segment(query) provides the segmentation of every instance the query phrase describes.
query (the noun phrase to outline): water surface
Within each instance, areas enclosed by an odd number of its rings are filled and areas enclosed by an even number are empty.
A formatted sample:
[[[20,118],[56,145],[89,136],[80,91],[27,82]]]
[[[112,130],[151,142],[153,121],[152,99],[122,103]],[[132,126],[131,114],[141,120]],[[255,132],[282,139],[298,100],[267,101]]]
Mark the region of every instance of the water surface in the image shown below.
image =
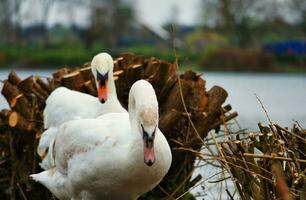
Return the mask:
[[[260,104],[254,94],[257,94],[262,101],[269,115],[273,122],[278,123],[284,126],[290,126],[294,120],[298,121],[302,126],[306,127],[306,76],[297,74],[263,74],[257,73],[253,74],[249,73],[216,73],[211,72],[203,74],[203,77],[206,81],[206,88],[209,89],[214,85],[218,85],[226,89],[229,95],[226,102],[231,104],[234,110],[239,113],[238,121],[243,128],[256,129],[257,122],[262,122],[267,123],[267,119]],[[21,78],[25,78],[31,75],[50,76],[54,70],[16,70],[17,73]],[[6,79],[9,73],[9,70],[0,70],[0,80]],[[0,95],[0,109],[7,108],[8,106],[2,95]],[[0,83],[0,90],[2,87],[2,83]]]

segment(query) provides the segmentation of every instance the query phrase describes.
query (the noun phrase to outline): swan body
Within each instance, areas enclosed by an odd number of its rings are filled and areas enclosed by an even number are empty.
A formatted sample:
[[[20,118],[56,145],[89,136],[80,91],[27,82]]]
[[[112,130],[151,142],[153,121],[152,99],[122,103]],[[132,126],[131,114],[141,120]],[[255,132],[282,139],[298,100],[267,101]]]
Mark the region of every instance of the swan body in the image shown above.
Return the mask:
[[[98,98],[87,94],[71,90],[61,86],[52,92],[46,101],[46,106],[44,110],[44,125],[47,130],[42,135],[37,150],[38,154],[44,159],[40,164],[43,169],[47,169],[52,167],[50,157],[47,153],[51,143],[54,139],[57,133],[57,128],[62,124],[70,120],[90,118],[95,118],[106,113],[119,112],[127,112],[121,105],[117,98],[116,90],[113,78],[113,61],[111,56],[106,53],[100,53],[93,58],[91,65],[93,74],[95,78],[98,91]]]
[[[95,119],[80,119],[67,122],[61,126],[54,142],[52,151],[55,162],[55,167],[46,171],[37,174],[31,175],[33,179],[43,184],[55,195],[61,200],[72,199],[92,200],[99,199],[134,199],[146,192],[151,190],[159,183],[169,170],[172,159],[170,148],[166,139],[162,133],[158,128],[158,106],[156,97],[153,88],[148,82],[142,80],[136,82],[131,88],[129,100],[129,113],[111,113],[103,115]]]

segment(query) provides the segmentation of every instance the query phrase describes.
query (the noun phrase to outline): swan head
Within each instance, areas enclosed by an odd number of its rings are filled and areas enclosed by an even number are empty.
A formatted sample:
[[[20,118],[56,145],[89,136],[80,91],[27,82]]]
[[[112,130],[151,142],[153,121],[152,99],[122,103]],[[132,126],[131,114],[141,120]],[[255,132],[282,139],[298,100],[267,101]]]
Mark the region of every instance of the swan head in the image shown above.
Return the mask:
[[[98,98],[101,103],[105,103],[107,101],[108,97],[109,86],[108,85],[109,77],[111,77],[113,73],[113,70],[114,66],[112,57],[107,53],[98,53],[93,59],[91,63],[91,66],[92,72],[95,78],[98,92]]]
[[[144,161],[148,166],[152,166],[154,164],[155,160],[154,142],[156,133],[158,128],[158,113],[153,111],[155,110],[154,109],[146,108],[146,110],[140,111],[139,116],[140,128],[139,133],[140,131],[143,140],[144,156]]]
[[[129,96],[129,111],[131,119],[133,120],[134,126],[141,135],[143,140],[144,158],[144,163],[151,167],[154,164],[155,160],[154,144],[155,136],[158,130],[158,121],[159,117],[158,110],[158,104],[155,92],[151,84],[147,81],[143,80],[139,80],[132,85]]]

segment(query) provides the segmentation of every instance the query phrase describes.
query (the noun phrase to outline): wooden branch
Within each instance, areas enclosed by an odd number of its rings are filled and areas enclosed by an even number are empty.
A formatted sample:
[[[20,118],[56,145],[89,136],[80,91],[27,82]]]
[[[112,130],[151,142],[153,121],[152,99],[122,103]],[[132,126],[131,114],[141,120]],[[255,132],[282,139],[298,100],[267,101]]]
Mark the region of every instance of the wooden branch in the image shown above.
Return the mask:
[[[66,68],[62,68],[53,73],[53,78],[58,81],[60,81],[64,75],[66,75],[71,71]]]
[[[34,80],[33,75],[30,76],[26,78],[27,79],[22,80],[18,86],[19,90],[23,92],[24,94],[29,95],[30,93],[34,93],[31,91],[33,91],[34,85]]]
[[[207,106],[204,111],[205,114],[203,114],[197,117],[194,123],[197,128],[198,132],[200,133],[202,138],[204,138],[207,134],[210,129],[211,129],[211,125],[214,124],[216,119],[219,119],[220,115],[221,115],[222,105],[227,97],[227,92],[222,88],[218,86],[213,86],[208,92],[208,102]]]
[[[150,58],[152,59],[148,60],[147,65],[145,71],[145,76],[148,77],[152,76],[152,75],[154,76],[156,70],[159,66],[159,62],[154,58]]]
[[[18,85],[21,81],[21,78],[16,74],[15,70],[12,70],[8,76],[8,81],[12,84],[18,86]]]
[[[164,133],[168,133],[172,131],[175,126],[176,122],[177,124],[180,117],[181,117],[181,113],[178,111],[174,109],[173,109],[171,110],[170,110],[166,113],[165,113],[160,117],[159,122],[159,127],[162,131]],[[167,135],[166,136],[167,138]]]
[[[134,64],[138,64],[143,65],[145,60],[144,56],[140,55],[135,55],[133,58],[133,62]]]
[[[277,156],[269,155],[252,154],[248,153],[244,153],[243,156],[248,157],[260,158],[273,159],[277,160],[288,161],[293,162],[293,159],[291,158]],[[306,160],[299,159],[295,159],[299,162],[302,163],[306,163]]]
[[[92,70],[90,64],[86,65],[86,67],[81,68],[79,71],[81,74],[84,81],[86,81],[94,79],[92,72]]]
[[[163,87],[166,83],[169,77],[170,77],[175,74],[176,74],[176,69],[175,71],[176,66],[173,64],[164,61],[160,61],[162,62],[159,62],[157,67],[156,68],[154,73],[153,73],[155,89],[157,90],[157,93],[161,91]]]
[[[6,98],[7,101],[11,108],[12,107],[15,105],[15,99],[20,93],[17,87],[13,85],[7,80],[5,80],[3,85],[2,92],[1,90],[2,95]]]
[[[36,83],[36,78],[35,80],[34,76],[29,76],[29,77],[23,80],[19,83],[18,87],[28,98],[32,98],[32,96],[30,95],[35,94],[41,101],[45,101],[49,94],[48,93],[48,92],[43,89],[42,88],[39,84]]]
[[[236,112],[234,112],[230,114],[225,116],[224,119],[220,120],[219,120],[213,124],[211,125],[211,129],[213,129],[223,124],[225,123],[223,122],[227,122],[237,117],[238,115],[238,113]]]
[[[122,70],[118,70],[113,72],[113,76],[121,77],[120,76],[125,72]]]
[[[12,109],[18,112],[23,116],[28,119],[30,119],[31,115],[30,106],[30,104],[28,100],[25,96],[24,94],[20,94],[12,100]]]
[[[181,89],[177,80],[176,82],[172,89],[169,93],[163,105],[161,105],[161,110],[170,110],[174,109],[179,111],[183,111],[183,103],[180,97],[180,90],[182,90],[183,98],[187,98],[185,97],[191,92],[192,86],[190,83],[182,79],[181,82]]]
[[[58,70],[54,73],[53,72],[52,88],[53,90],[58,87],[61,86],[62,82],[61,84],[61,81],[63,77],[64,76],[70,73],[70,69],[69,71],[67,68],[63,68]]]
[[[83,80],[81,73],[78,71],[71,73],[63,76],[62,79],[62,85],[70,89],[78,91],[82,91],[82,85],[84,81]]]
[[[92,95],[93,96],[97,96],[97,91],[94,86],[94,85],[91,80],[89,80],[83,83],[84,91],[87,93]]]
[[[130,85],[131,85],[138,80],[140,80],[143,76],[144,71],[142,66],[141,64],[137,64],[135,65],[131,65],[124,74],[126,77],[124,78],[128,81],[127,84]]]
[[[177,82],[178,77],[175,73],[174,75],[170,76],[164,86],[160,92],[158,96],[158,101],[161,102],[165,102],[169,95],[169,93],[173,88],[174,87],[176,82]]]
[[[114,62],[114,71],[121,70],[123,69],[123,62],[124,58],[123,57],[119,57],[115,59]]]
[[[49,84],[43,80],[38,76],[35,77],[35,78],[38,85],[45,91],[46,91],[47,94],[49,94],[53,91]]]

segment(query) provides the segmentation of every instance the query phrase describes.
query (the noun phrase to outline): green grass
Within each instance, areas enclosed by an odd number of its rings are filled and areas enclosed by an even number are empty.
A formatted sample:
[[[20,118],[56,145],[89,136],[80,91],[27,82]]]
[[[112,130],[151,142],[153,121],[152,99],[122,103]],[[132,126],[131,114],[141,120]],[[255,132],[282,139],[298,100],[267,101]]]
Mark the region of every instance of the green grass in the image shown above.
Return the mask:
[[[44,46],[38,45],[27,46],[19,45],[0,45],[0,66],[8,66],[14,64],[20,65],[28,67],[59,67],[65,65],[72,66],[79,65],[83,63],[91,60],[94,55],[100,52],[106,50],[101,46],[95,46],[88,50],[83,46],[79,44],[71,45],[54,46],[46,48]]]
[[[71,67],[80,65],[91,60],[93,56],[100,52],[105,51],[109,52],[113,57],[117,57],[119,53],[124,52],[131,52],[131,53],[144,55],[146,58],[153,57],[171,62],[175,62],[172,48],[150,46],[148,45],[136,45],[114,51],[110,51],[101,44],[99,43],[94,44],[90,49],[86,49],[82,43],[74,43],[62,44],[64,43],[54,44],[46,49],[45,45],[37,44],[26,45],[6,44],[0,44],[0,67],[8,67],[12,65],[30,68],[47,68],[69,66]],[[196,71],[233,71],[233,69],[227,68],[224,66],[219,66],[215,68],[209,65],[201,66],[200,62],[210,53],[193,54],[184,50],[177,50],[177,54],[180,62],[179,61],[180,70],[190,69]],[[306,73],[306,67],[303,65],[299,66],[296,64],[289,62],[292,60],[283,58],[276,57],[275,63],[269,71],[274,72],[302,73]],[[250,71],[246,66],[244,71]],[[296,59],[292,61],[301,61]],[[306,61],[304,57],[302,61]]]

